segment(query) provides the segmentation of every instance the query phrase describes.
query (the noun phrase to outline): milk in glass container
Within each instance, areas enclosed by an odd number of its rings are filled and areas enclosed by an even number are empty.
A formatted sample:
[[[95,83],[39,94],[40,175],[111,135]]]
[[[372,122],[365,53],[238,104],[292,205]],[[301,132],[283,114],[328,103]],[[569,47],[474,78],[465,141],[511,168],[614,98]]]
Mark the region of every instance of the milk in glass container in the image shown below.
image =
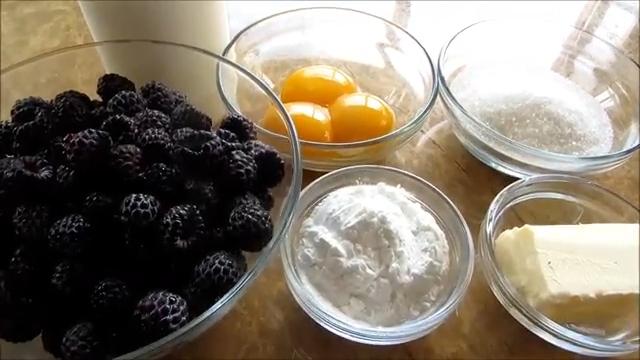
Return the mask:
[[[220,55],[230,39],[226,5],[225,1],[202,1],[128,0],[108,1],[92,0],[79,0],[79,4],[94,41],[121,40],[152,40],[173,42],[194,46]],[[192,103],[206,112],[216,121],[226,113],[226,109],[222,103],[217,86],[217,61],[203,54],[170,46],[135,43],[130,45],[103,46],[98,49],[106,72],[122,74],[130,78],[139,86],[151,80],[157,80],[186,94]],[[224,71],[224,88],[234,88],[235,82],[230,71]]]

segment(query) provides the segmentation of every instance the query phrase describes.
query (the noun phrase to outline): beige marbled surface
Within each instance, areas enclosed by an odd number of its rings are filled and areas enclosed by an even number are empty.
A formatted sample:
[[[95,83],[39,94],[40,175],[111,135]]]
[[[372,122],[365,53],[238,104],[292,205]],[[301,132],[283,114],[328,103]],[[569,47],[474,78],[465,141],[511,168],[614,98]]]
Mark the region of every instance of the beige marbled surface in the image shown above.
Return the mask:
[[[578,357],[553,347],[530,333],[509,316],[492,295],[480,271],[476,271],[470,290],[457,312],[430,336],[401,346],[375,347],[355,344],[332,335],[313,322],[295,303],[284,282],[280,259],[276,256],[237,306],[220,322],[198,339],[175,353],[174,358],[205,359],[219,358],[310,359],[342,358],[363,359],[402,359],[425,358],[451,359],[526,358],[575,358]],[[453,135],[447,124],[442,122],[440,109],[436,108],[419,134],[387,163],[410,171],[430,181],[441,189],[457,204],[475,235],[489,204],[497,192],[514,180],[492,170],[468,154]],[[3,67],[46,51],[91,40],[82,16],[74,1],[1,1],[1,63]],[[413,32],[434,56],[441,41],[452,29],[476,16],[518,10],[514,4],[490,2],[430,2],[388,1],[374,3],[364,2],[347,4],[393,19]],[[638,61],[638,36],[637,3],[632,2],[511,2],[526,10],[574,19],[577,26],[584,27],[608,39]],[[619,193],[638,207],[640,157],[636,153],[628,163],[610,172],[592,178]],[[232,32],[268,13],[299,6],[290,2],[273,2],[269,4],[233,2],[230,6]],[[307,180],[315,174],[306,174]]]

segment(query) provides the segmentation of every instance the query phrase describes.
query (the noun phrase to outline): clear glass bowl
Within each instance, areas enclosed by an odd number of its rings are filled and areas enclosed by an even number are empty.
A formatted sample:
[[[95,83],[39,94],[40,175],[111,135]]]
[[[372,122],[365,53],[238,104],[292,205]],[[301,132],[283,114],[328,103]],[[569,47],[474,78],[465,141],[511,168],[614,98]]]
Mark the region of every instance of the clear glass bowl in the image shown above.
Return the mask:
[[[462,29],[443,46],[438,58],[438,76],[441,98],[454,132],[469,152],[489,166],[509,175],[520,177],[548,173],[556,173],[573,175],[602,172],[621,164],[640,147],[639,138],[639,65],[607,42],[587,32],[572,27],[549,22],[523,19],[482,21]],[[577,104],[578,93],[582,93],[582,98],[592,96],[599,104],[594,111],[602,115],[603,109],[607,116],[582,116],[579,122],[567,121],[560,136],[540,136],[532,133],[555,127],[554,120],[544,124],[535,121],[534,126],[520,125],[524,122],[496,121],[494,115],[481,114],[491,94],[496,90],[497,84],[505,84],[499,92],[508,93],[514,100],[521,96],[519,88],[537,95],[504,106],[501,110],[514,116],[555,111],[543,106],[534,111],[526,102],[547,97],[547,103],[569,97]],[[598,151],[580,149],[580,142],[592,144],[599,134],[606,134],[607,145]],[[589,131],[580,132],[587,127],[584,119],[602,119]],[[575,143],[567,142],[574,134],[583,134]],[[574,105],[573,111],[582,111],[581,105]],[[566,148],[559,148],[562,142]]]
[[[130,78],[139,86],[151,80],[159,81],[187,96],[191,103],[210,115],[215,122],[230,110],[225,107],[218,94],[216,83],[216,75],[218,67],[223,69],[228,84],[234,83],[245,88],[252,89],[252,94],[257,95],[274,104],[283,118],[290,135],[287,142],[289,158],[284,181],[273,190],[276,203],[271,213],[274,224],[273,238],[259,254],[248,254],[248,270],[235,286],[215,304],[177,331],[153,343],[128,354],[123,355],[117,359],[152,358],[164,355],[174,347],[195,338],[223,317],[234,305],[264,268],[290,226],[301,187],[302,170],[299,145],[293,124],[275,95],[267,85],[244,68],[219,55],[190,46],[157,41],[133,40],[122,40],[93,43],[61,49],[9,66],[1,71],[1,109],[2,119],[8,119],[11,107],[16,100],[30,96],[39,96],[49,100],[64,90],[75,89],[86,93],[93,98],[97,98],[95,91],[98,78],[106,72],[115,72]],[[2,358],[33,358],[34,348],[41,348],[39,338],[29,343],[14,345],[2,342]],[[45,355],[36,351],[36,358],[41,358]]]
[[[301,140],[303,165],[307,169],[323,171],[380,160],[407,142],[422,126],[436,99],[437,85],[434,66],[427,52],[415,38],[401,27],[387,20],[360,11],[337,8],[305,8],[280,13],[261,20],[245,28],[234,37],[222,54],[243,66],[270,85],[277,94],[280,90],[280,85],[285,77],[301,67],[311,65],[329,65],[337,67],[352,76],[361,89],[382,98],[389,104],[396,114],[395,128],[390,134],[370,140],[350,143],[321,143]],[[230,106],[261,119],[269,104],[267,101],[256,101],[250,92],[238,87],[239,94],[221,82],[221,93]],[[262,140],[278,148],[286,147],[286,139],[261,127],[258,132]]]
[[[443,322],[456,308],[466,293],[471,280],[474,262],[474,250],[472,237],[466,222],[453,203],[438,189],[424,180],[410,173],[395,168],[375,165],[359,165],[340,169],[324,175],[313,182],[303,190],[295,214],[295,219],[281,248],[281,254],[288,286],[296,301],[311,318],[326,329],[337,335],[355,342],[378,345],[388,345],[404,343],[417,339],[431,332]],[[400,186],[413,195],[415,199],[427,207],[445,234],[450,247],[450,266],[447,276],[447,281],[430,311],[411,321],[397,326],[387,327],[368,326],[360,322],[356,322],[337,310],[322,299],[315,289],[305,281],[299,271],[295,254],[300,241],[298,234],[303,221],[320,201],[330,193],[340,188],[360,184],[376,184],[380,182],[395,186]]]
[[[552,344],[569,351],[588,356],[616,356],[634,352],[639,349],[638,326],[638,305],[629,309],[624,319],[618,319],[623,326],[612,329],[593,329],[589,330],[566,326],[556,323],[529,305],[503,274],[497,264],[494,249],[494,242],[502,231],[527,224],[536,225],[607,223],[638,223],[640,219],[640,210],[617,195],[591,181],[567,175],[540,175],[514,182],[499,193],[490,205],[479,234],[479,253],[485,276],[496,298],[515,319],[533,333]]]

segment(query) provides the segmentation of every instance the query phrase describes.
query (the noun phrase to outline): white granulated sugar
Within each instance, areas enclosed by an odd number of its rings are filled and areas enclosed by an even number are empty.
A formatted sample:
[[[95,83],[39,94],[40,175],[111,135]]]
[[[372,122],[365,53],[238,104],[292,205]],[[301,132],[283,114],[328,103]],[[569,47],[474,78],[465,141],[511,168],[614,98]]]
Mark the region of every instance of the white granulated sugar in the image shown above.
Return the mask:
[[[376,326],[393,326],[415,319],[429,310],[437,300],[438,296],[444,285],[449,266],[449,247],[445,236],[432,215],[404,189],[380,183],[375,185],[355,185],[336,190],[322,200],[303,223],[301,229],[301,242],[297,250],[297,264],[304,280],[332,305],[350,318]]]
[[[486,67],[467,68],[461,71],[451,83],[451,88],[460,102],[470,113],[490,127],[505,136],[521,143],[540,149],[557,153],[575,155],[599,155],[609,153],[612,148],[614,137],[611,120],[598,101],[578,85],[563,76],[548,69],[536,69],[497,67]]]

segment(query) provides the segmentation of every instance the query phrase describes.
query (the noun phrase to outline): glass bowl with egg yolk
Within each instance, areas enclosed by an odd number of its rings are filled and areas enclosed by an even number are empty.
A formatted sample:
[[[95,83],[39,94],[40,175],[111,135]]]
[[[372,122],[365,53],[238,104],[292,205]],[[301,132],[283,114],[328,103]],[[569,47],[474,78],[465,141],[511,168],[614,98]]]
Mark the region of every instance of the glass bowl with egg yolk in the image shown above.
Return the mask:
[[[410,140],[422,127],[435,102],[437,91],[434,66],[428,53],[416,39],[402,28],[387,20],[356,10],[323,7],[291,10],[262,19],[239,32],[224,50],[223,55],[233,59],[270,85],[279,97],[295,124],[301,144],[303,165],[307,170],[328,171],[347,166],[380,161]],[[218,84],[223,99],[229,107],[249,116],[256,123],[259,138],[287,155],[288,141],[280,118],[267,102],[256,98],[241,81],[221,74]]]

